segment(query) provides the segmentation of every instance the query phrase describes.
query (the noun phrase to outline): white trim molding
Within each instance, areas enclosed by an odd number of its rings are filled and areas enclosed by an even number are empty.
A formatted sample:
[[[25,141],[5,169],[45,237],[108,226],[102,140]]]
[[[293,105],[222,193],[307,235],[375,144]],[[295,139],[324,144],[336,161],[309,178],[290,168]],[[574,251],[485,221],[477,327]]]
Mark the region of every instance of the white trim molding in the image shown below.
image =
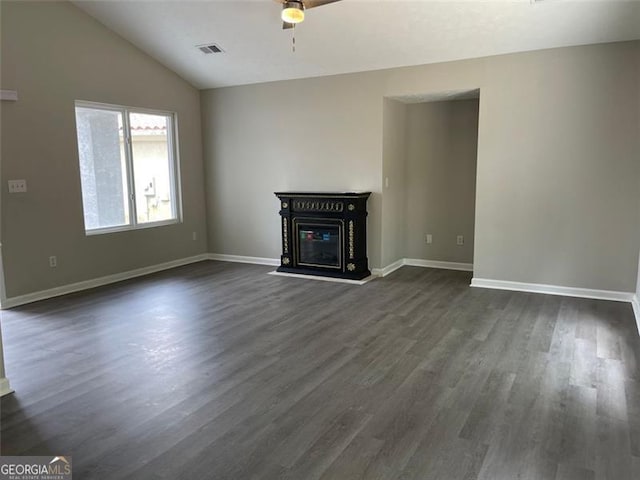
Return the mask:
[[[640,300],[637,294],[634,294],[631,301],[632,306],[638,330],[639,336],[640,334]]]
[[[7,395],[14,392],[14,391],[10,386],[9,381],[7,378],[3,377],[1,378],[0,379],[0,397]]]
[[[464,263],[441,261],[420,259],[402,258],[387,266],[382,268],[373,268],[371,274],[382,277],[386,276],[397,270],[403,266],[415,266],[420,267],[452,270],[467,271],[473,271],[473,264],[469,263]]]
[[[13,389],[11,389],[9,381],[6,377],[6,373],[4,361],[4,355],[2,339],[2,333],[0,327],[0,397],[8,394],[13,392]]]
[[[274,258],[243,256],[212,253],[207,254],[207,259],[212,260],[230,262],[255,264],[259,265],[280,266],[280,259]]]
[[[382,268],[371,268],[372,276],[383,277],[388,275],[405,265],[432,268],[455,270],[473,271],[473,264],[416,259],[412,259],[402,258]],[[206,257],[211,260],[274,266],[280,266],[280,259],[276,258],[254,257],[211,253]]]
[[[600,290],[544,284],[528,283],[478,278],[474,277],[471,282],[471,286],[475,287],[515,291],[556,295],[585,298],[626,302],[631,302],[634,295],[632,292],[625,292],[605,290]]]
[[[145,267],[84,281],[61,286],[50,289],[8,298],[2,304],[2,309],[10,308],[25,304],[60,296],[105,285],[177,267],[189,264],[207,260],[209,259],[207,254],[202,254],[194,256]]]
[[[3,261],[2,250],[2,245],[0,242],[0,309],[2,309],[6,302],[5,280],[4,273]]]
[[[388,275],[395,271],[404,266],[404,259],[400,259],[395,262],[383,268],[372,268],[371,270],[372,274],[379,277],[383,277]]]
[[[404,265],[431,268],[452,270],[465,271],[473,271],[473,263],[465,263],[442,261],[428,260],[420,259],[416,259],[404,258]]]

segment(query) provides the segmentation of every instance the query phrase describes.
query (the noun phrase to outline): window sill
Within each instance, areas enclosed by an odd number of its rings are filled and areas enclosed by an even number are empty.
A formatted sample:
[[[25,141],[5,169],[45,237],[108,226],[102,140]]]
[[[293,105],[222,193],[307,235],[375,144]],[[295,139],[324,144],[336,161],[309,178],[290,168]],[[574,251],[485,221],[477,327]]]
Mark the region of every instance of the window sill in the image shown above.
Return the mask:
[[[177,219],[173,219],[169,220],[140,224],[116,226],[113,227],[85,230],[85,236],[92,236],[105,234],[139,230],[157,227],[172,225],[181,223],[181,221]]]

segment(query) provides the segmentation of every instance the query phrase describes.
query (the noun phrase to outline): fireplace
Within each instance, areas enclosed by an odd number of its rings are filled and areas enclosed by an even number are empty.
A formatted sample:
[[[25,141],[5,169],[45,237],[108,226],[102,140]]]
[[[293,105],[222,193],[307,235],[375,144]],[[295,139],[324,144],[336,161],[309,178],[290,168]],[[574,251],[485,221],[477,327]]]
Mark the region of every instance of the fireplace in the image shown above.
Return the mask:
[[[335,277],[360,280],[370,275],[366,250],[366,222],[367,212],[366,205],[370,192],[358,193],[352,192],[334,193],[275,192],[281,203],[280,215],[281,219],[282,245],[281,265],[277,270],[281,272]]]

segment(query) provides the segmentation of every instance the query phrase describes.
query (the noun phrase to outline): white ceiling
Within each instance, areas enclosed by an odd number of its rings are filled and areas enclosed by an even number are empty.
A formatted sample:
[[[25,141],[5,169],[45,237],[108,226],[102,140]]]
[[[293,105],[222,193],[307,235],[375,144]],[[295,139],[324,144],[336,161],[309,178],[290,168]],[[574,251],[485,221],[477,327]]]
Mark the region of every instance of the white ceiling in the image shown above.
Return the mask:
[[[385,97],[387,98],[398,101],[405,104],[409,104],[442,101],[455,101],[476,99],[480,99],[480,89],[472,89],[468,90],[453,90],[430,93],[410,94]]]
[[[291,48],[291,30],[281,30],[280,6],[271,0],[222,1],[156,0],[137,1],[77,0],[73,3],[199,88],[208,88],[390,68],[565,46],[640,39],[640,1],[564,1],[560,0],[464,1],[344,0],[307,11],[306,20],[295,29],[297,49],[293,54]],[[205,55],[194,46],[215,43],[225,50],[224,54]]]

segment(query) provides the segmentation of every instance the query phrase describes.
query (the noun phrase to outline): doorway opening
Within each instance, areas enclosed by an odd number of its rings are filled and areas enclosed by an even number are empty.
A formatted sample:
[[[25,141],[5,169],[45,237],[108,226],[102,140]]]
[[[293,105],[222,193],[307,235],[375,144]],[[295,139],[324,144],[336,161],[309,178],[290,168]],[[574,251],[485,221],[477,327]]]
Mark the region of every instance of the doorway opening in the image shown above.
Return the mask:
[[[476,183],[480,89],[473,89],[416,95],[397,96],[384,99],[383,200],[383,248],[384,265],[388,265],[402,258],[404,264],[440,267],[473,271],[475,229]]]

